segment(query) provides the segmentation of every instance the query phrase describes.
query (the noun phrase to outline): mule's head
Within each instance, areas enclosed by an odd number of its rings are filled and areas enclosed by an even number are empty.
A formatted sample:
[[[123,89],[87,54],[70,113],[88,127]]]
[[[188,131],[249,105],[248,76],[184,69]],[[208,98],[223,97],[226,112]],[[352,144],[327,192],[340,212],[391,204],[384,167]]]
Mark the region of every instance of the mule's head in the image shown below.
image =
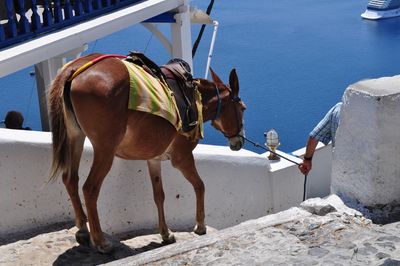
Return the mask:
[[[244,144],[244,123],[243,114],[246,107],[239,96],[239,83],[235,68],[230,72],[229,81],[229,85],[225,85],[212,69],[210,69],[211,74],[216,87],[221,92],[221,96],[221,100],[217,109],[217,114],[212,121],[212,126],[223,133],[225,137],[229,140],[230,149],[236,151],[241,149]],[[222,93],[222,92],[228,92],[227,97],[223,97]]]

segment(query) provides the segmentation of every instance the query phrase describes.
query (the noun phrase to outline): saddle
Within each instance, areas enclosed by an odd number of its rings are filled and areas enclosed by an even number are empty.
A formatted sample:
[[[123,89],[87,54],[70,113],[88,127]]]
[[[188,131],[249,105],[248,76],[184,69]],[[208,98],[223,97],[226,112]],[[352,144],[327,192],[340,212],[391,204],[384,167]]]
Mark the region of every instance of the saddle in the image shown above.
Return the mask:
[[[165,80],[168,86],[173,93],[182,122],[182,131],[185,133],[192,131],[198,124],[198,117],[199,119],[198,109],[196,103],[195,88],[193,84],[193,78],[191,74],[190,66],[182,59],[172,59],[167,64],[160,67],[142,53],[136,52],[130,52],[127,58],[127,60],[142,67],[146,71],[163,82]]]

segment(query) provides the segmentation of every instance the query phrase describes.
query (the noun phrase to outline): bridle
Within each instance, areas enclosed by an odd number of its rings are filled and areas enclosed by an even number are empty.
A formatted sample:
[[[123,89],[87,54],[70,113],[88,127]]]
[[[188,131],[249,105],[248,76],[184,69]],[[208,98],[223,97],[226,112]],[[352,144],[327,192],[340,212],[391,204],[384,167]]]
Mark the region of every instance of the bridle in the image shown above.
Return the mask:
[[[234,106],[236,121],[236,125],[237,130],[235,134],[229,134],[221,129],[219,129],[223,134],[226,138],[231,139],[229,138],[239,137],[239,135],[243,128],[243,123],[241,119],[239,119],[239,117],[237,107],[237,103],[241,103],[241,98],[238,96],[233,96],[232,91],[228,86],[227,88],[229,92],[230,101],[234,102]],[[219,118],[221,114],[222,104],[222,100],[220,94],[219,89],[217,85],[215,85],[215,89],[217,97],[217,111],[213,121]]]

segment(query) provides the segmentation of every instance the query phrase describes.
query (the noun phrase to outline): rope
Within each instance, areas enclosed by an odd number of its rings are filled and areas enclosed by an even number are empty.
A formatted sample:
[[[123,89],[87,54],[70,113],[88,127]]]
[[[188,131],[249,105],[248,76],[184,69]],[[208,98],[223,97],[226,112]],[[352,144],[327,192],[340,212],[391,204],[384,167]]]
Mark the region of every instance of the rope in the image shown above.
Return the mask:
[[[307,175],[304,175],[304,180],[303,195],[303,201],[307,200],[306,199],[307,184]]]
[[[192,54],[193,59],[196,53],[197,49],[197,48],[199,44],[205,29],[206,25],[204,24],[202,24],[201,29],[200,28],[199,34],[193,46],[192,53]],[[210,15],[214,2],[214,0],[211,0],[207,8],[206,13],[208,15]]]
[[[217,108],[217,112],[214,119],[215,119],[219,118],[221,111],[221,99],[218,87],[216,85],[215,87],[216,93],[218,101],[216,102],[218,103]]]
[[[269,149],[260,145],[261,144],[252,141],[244,136],[243,136],[239,134],[239,136],[246,140],[247,141],[251,143],[256,147],[258,147],[270,152],[271,153],[278,156],[282,158],[299,166],[300,164],[286,157],[276,153],[277,152],[272,151]]]
[[[151,41],[153,36],[153,33],[151,33],[151,34],[143,51],[143,53],[147,53],[146,52]]]
[[[271,150],[270,149],[260,145],[260,144],[249,139],[244,136],[239,134],[238,136],[242,137],[244,139],[252,144],[256,147],[258,147],[270,152],[271,153],[278,156],[282,158],[299,166],[300,166],[300,164],[294,161]],[[303,200],[304,202],[306,198],[307,182],[307,176],[306,174],[304,179],[303,194]]]

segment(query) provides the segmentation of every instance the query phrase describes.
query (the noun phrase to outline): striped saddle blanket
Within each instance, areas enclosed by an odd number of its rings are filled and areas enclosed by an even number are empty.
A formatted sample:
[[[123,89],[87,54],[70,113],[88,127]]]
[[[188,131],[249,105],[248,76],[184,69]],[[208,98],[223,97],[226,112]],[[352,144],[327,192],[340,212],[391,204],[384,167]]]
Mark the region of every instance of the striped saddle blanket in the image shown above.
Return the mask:
[[[180,116],[176,101],[172,91],[170,89],[165,81],[158,79],[149,73],[140,66],[124,60],[122,60],[126,67],[129,73],[130,83],[130,90],[128,108],[134,110],[150,113],[168,120],[176,129],[178,131],[192,140],[196,140],[203,137],[203,123],[201,115],[199,115],[198,122],[198,126],[189,132],[182,132],[182,120]],[[195,93],[197,109],[199,114],[202,113],[201,94],[196,90]]]

